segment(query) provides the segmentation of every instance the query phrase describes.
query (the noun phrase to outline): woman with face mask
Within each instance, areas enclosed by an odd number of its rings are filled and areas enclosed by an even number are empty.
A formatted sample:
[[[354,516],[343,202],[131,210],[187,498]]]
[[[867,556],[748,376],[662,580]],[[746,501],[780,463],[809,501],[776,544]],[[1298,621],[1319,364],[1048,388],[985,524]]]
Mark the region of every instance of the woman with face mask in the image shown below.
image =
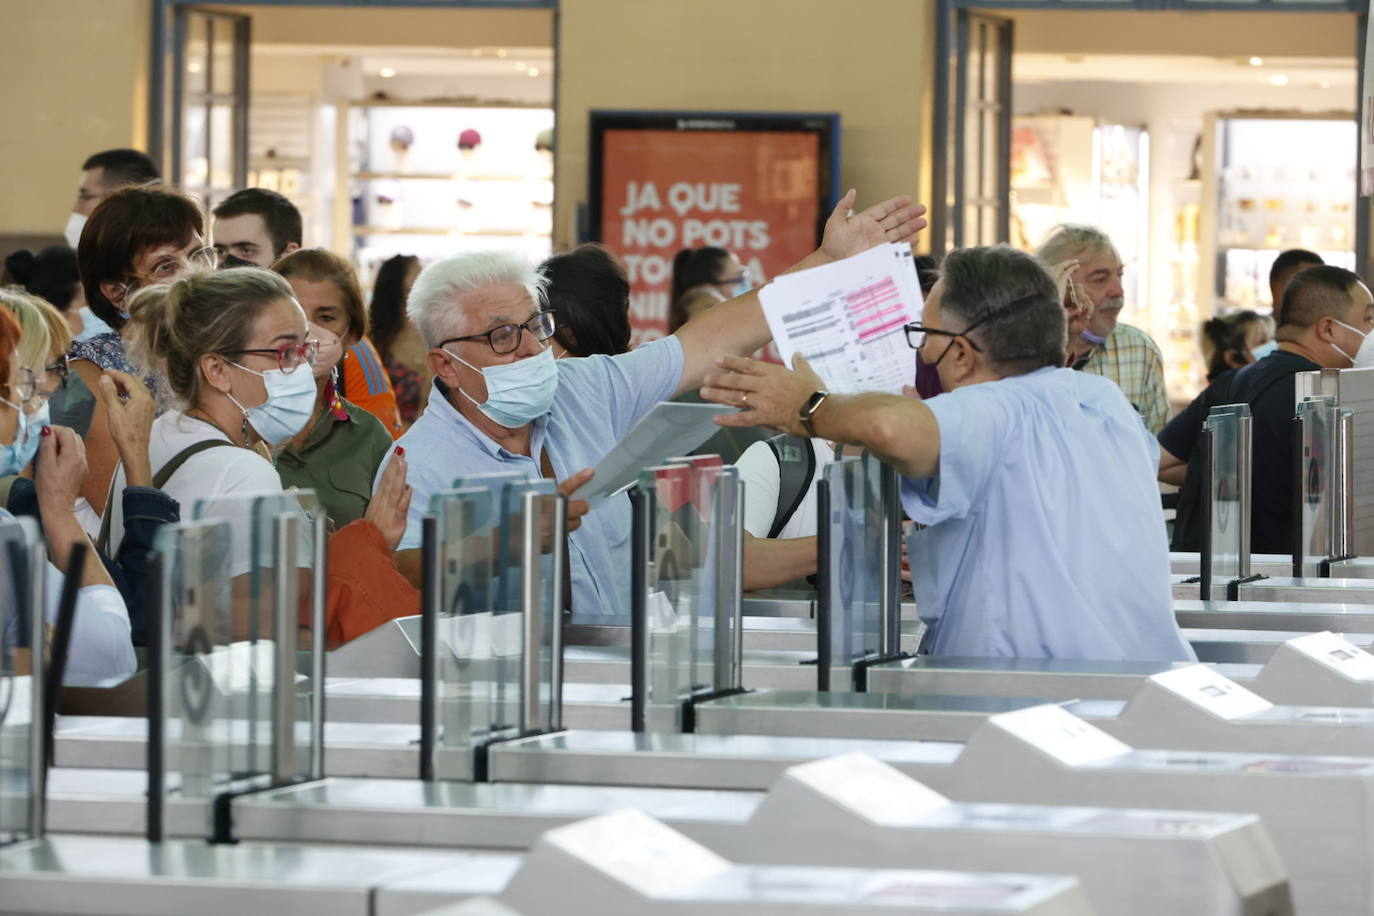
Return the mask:
[[[195,264],[206,263],[209,255],[204,242],[204,219],[198,203],[173,188],[159,187],[125,187],[108,195],[96,208],[83,228],[76,260],[88,307],[111,330],[76,342],[70,352],[71,369],[91,392],[98,392],[102,370],[113,370],[142,378],[164,411],[173,400],[164,380],[132,356],[128,346],[130,301],[138,289],[171,282]],[[99,397],[84,439],[91,471],[81,491],[92,510],[88,531],[94,532],[96,515],[108,500],[110,483],[119,455],[108,425],[108,416]]]
[[[38,378],[19,360],[20,327],[10,310],[0,308],[0,476],[16,475],[40,455],[36,494],[42,509],[42,529],[49,548],[45,612],[50,624],[55,620],[62,582],[74,543],[87,541],[73,510],[78,487],[87,470],[81,440],[68,429],[51,427],[36,421],[40,400]],[[101,563],[90,557],[83,568],[65,674],[66,683],[87,683],[96,679],[128,677],[136,666],[126,605]],[[0,638],[5,647],[16,645],[18,634],[12,625]],[[0,507],[0,520],[9,520],[14,516]]]
[[[231,530],[229,574],[236,577],[252,569],[250,497],[283,492],[282,480],[272,462],[275,452],[306,430],[320,394],[313,368],[320,347],[288,282],[278,275],[258,267],[221,271],[197,268],[175,282],[142,290],[129,302],[132,354],[164,372],[178,405],[153,421],[149,450],[153,484],[181,502],[184,512],[191,513],[199,500],[219,500],[216,516],[228,518]],[[344,527],[329,540],[328,642],[336,644],[383,622],[391,615],[418,613],[418,595],[395,570],[392,553],[404,530],[409,501],[404,455],[398,454],[391,460],[364,518]],[[121,537],[125,522],[117,502],[109,507],[111,542]],[[115,473],[115,488],[122,488],[126,472],[121,468]]]
[[[145,598],[148,591],[147,558],[159,526],[180,520],[178,504],[152,486],[147,454],[149,432],[156,409],[151,396],[137,378],[106,369],[98,389],[121,460],[131,470],[130,483],[118,496],[125,508],[125,516],[135,520],[115,550],[101,544],[102,561],[128,607],[134,645],[143,645]],[[14,288],[0,288],[0,305],[16,317],[22,330],[18,359],[36,380],[35,410],[26,423],[29,430],[66,426],[52,406],[74,381],[68,373],[65,354],[71,342],[70,330],[58,311],[43,300]],[[33,517],[41,526],[44,516],[40,494],[32,479],[0,476],[0,505],[16,515]],[[66,507],[55,511],[65,516]]]
[[[300,249],[276,261],[271,270],[287,279],[310,325],[310,337],[320,342],[313,369],[317,396],[310,416],[302,431],[290,439],[276,457],[276,467],[284,486],[315,490],[332,523],[339,528],[364,516],[372,495],[372,481],[393,440],[377,417],[342,397],[339,385],[343,353],[366,334],[366,314],[360,297],[348,294],[353,282],[351,267],[335,254],[321,249]]]

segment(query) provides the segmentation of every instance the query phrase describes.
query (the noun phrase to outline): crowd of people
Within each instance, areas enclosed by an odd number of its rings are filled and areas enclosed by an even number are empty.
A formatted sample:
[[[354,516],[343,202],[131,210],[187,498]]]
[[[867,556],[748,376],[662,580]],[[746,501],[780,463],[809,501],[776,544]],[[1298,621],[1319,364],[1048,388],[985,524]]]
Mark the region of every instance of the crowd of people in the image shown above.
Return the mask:
[[[1359,278],[1306,252],[1285,253],[1274,265],[1274,317],[1244,312],[1212,319],[1202,330],[1210,387],[1171,421],[1160,350],[1144,331],[1122,322],[1124,264],[1109,236],[1090,226],[1061,226],[1033,255],[1001,245],[917,260],[925,311],[905,332],[915,352],[907,394],[832,395],[803,361],[788,368],[748,358],[771,340],[750,269],[724,248],[685,249],[675,260],[667,336],[632,347],[627,274],[608,249],[588,244],[533,265],[511,251],[466,252],[430,263],[399,255],[379,267],[369,303],[348,260],[307,243],[299,210],[278,192],[249,187],[205,212],[196,200],[160,182],[152,160],[134,150],[110,150],[87,159],[66,233],[69,246],[10,255],[0,300],[0,517],[31,515],[42,527],[55,579],[66,571],[73,544],[89,543],[100,561],[84,565],[68,671],[76,679],[128,676],[147,637],[148,557],[158,527],[189,515],[196,503],[311,489],[328,520],[327,642],[336,646],[419,608],[421,522],[434,496],[462,477],[502,472],[552,480],[570,498],[636,422],[664,399],[708,400],[740,409],[718,419],[722,433],[701,448],[739,464],[746,487],[746,589],[802,581],[817,570],[814,480],[842,445],[864,447],[902,473],[902,506],[917,528],[909,547],[920,615],[931,624],[933,653],[1014,657],[1191,659],[1171,614],[1167,534],[1157,480],[1181,487],[1173,547],[1196,550],[1200,507],[1198,431],[1211,405],[1245,401],[1255,414],[1255,549],[1283,553],[1290,545],[1294,374],[1307,369],[1374,365],[1374,299]],[[622,494],[593,509],[575,497],[569,504],[570,609],[582,615],[624,613],[630,591],[629,503]],[[821,244],[798,269],[849,257],[881,243],[913,241],[924,226],[923,209],[902,196],[856,210],[852,190],[826,221]],[[254,563],[248,524],[234,524],[227,565],[238,575]]]

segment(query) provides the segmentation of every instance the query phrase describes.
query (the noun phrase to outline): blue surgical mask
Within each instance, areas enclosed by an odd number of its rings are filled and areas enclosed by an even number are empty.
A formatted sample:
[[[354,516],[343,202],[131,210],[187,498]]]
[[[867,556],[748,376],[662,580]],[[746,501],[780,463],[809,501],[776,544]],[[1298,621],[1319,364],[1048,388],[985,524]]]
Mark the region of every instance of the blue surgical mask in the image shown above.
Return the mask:
[[[1086,328],[1080,333],[1082,338],[1095,346],[1103,345],[1107,338],[1093,333],[1090,329]]]
[[[113,329],[102,319],[98,316],[88,307],[83,307],[78,313],[82,321],[82,332],[74,337],[81,342],[102,334],[113,333]]]
[[[517,429],[548,413],[552,406],[558,385],[558,372],[551,348],[547,347],[537,355],[510,363],[478,368],[445,348],[445,353],[462,364],[481,373],[486,383],[488,395],[485,402],[479,403],[464,391],[459,392],[474,404],[486,416],[494,422],[506,428]]]
[[[270,445],[278,446],[300,433],[309,421],[318,392],[314,376],[309,366],[301,365],[289,373],[276,369],[260,372],[235,363],[230,363],[242,370],[263,377],[268,398],[263,404],[246,409],[230,394],[230,399],[243,413],[248,422],[262,439]]]
[[[1278,350],[1278,342],[1275,340],[1271,340],[1251,350],[1251,356],[1255,361],[1259,361],[1274,352]]]
[[[0,446],[0,477],[18,474],[32,461],[38,449],[42,429],[49,423],[49,409],[46,401],[32,416],[27,416],[23,408],[1,397],[0,402],[16,409],[18,416],[18,424],[14,440],[11,444]]]

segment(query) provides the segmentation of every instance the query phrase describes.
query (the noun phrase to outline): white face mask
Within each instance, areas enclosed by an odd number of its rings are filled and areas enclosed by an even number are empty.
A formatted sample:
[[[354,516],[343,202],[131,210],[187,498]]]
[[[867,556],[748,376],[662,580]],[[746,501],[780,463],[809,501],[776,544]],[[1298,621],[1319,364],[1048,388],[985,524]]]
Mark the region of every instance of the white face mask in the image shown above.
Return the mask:
[[[1351,362],[1353,368],[1369,368],[1374,367],[1374,335],[1362,332],[1338,320],[1333,319],[1336,323],[1358,335],[1362,338],[1361,344],[1353,358],[1338,347],[1331,345],[1334,350]]]
[[[551,348],[546,347],[537,355],[510,363],[478,368],[445,348],[445,354],[482,375],[488,390],[488,399],[480,404],[460,388],[460,392],[491,420],[506,428],[517,429],[548,413],[552,406],[558,385],[558,374]]]
[[[231,362],[235,367],[262,377],[265,383],[267,399],[263,404],[246,409],[229,393],[229,398],[243,413],[248,422],[262,439],[272,446],[280,445],[301,432],[309,421],[317,394],[315,378],[307,366],[299,366],[289,374],[278,368],[261,372]]]
[[[85,215],[73,212],[69,216],[64,231],[64,236],[69,246],[73,249],[77,249],[84,226],[89,218]]]
[[[1278,344],[1277,340],[1271,340],[1251,350],[1251,356],[1254,361],[1258,361],[1264,358],[1278,349]]]

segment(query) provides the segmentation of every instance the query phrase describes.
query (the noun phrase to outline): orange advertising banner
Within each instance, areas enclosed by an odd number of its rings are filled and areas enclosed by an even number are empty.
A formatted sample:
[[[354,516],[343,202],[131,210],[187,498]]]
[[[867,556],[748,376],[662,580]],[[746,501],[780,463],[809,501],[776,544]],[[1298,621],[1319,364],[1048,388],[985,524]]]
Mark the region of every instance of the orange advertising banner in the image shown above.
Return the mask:
[[[674,255],[681,249],[710,246],[728,249],[746,266],[755,285],[763,283],[808,255],[817,246],[824,199],[830,191],[820,184],[830,153],[821,134],[816,131],[627,129],[606,128],[601,138],[599,239],[625,262],[631,288],[631,320],[634,344],[666,334]]]

